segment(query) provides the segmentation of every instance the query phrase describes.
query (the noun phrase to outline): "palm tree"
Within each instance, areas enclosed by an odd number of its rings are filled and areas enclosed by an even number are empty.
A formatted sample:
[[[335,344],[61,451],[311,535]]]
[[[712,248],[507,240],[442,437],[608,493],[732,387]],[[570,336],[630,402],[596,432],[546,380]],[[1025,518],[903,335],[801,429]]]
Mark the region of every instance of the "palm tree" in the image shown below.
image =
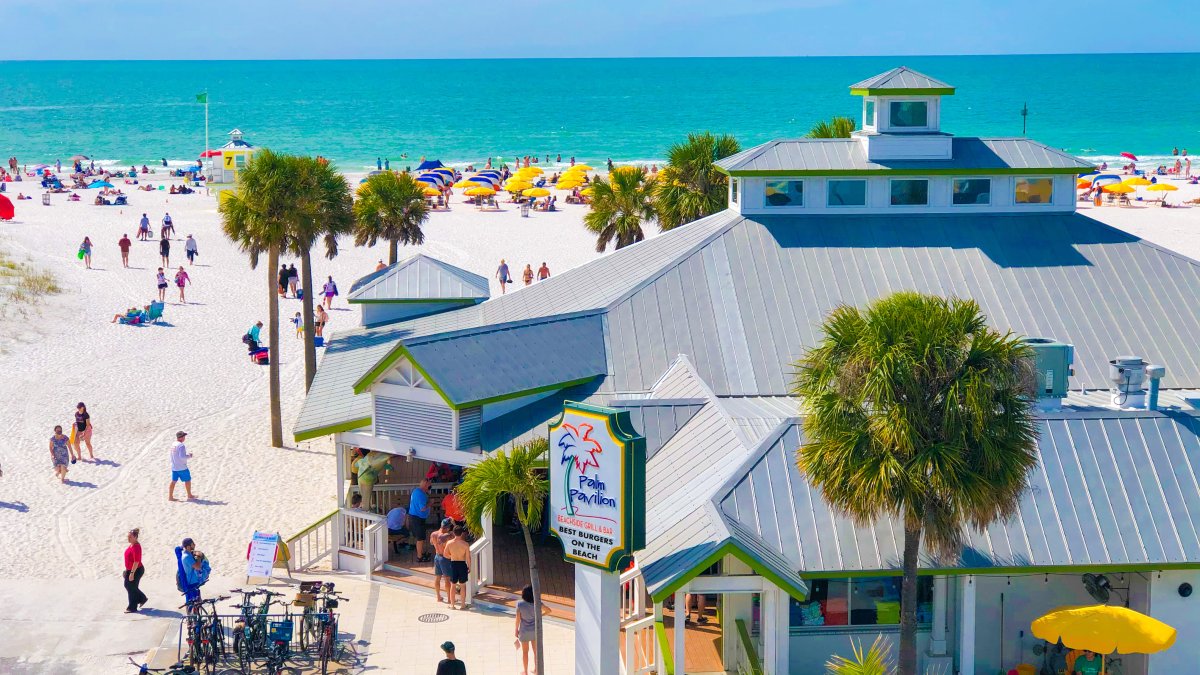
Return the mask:
[[[428,218],[429,211],[424,193],[425,187],[410,175],[386,172],[369,176],[358,192],[359,196],[353,207],[355,222],[355,246],[374,246],[380,238],[389,242],[389,265],[398,262],[398,244],[418,245],[424,242],[422,226]]]
[[[797,452],[798,466],[831,506],[862,525],[887,516],[901,520],[904,531],[899,668],[901,675],[916,674],[917,565],[922,539],[934,554],[958,555],[966,526],[980,529],[1013,513],[1036,461],[1036,421],[1033,414],[1030,351],[1017,337],[990,329],[976,302],[903,292],[877,300],[864,310],[843,306],[832,311],[823,322],[824,339],[797,362],[792,392],[802,399],[803,428],[807,442]]]
[[[267,255],[268,325],[268,339],[271,352],[269,363],[269,388],[272,446],[283,447],[282,423],[280,406],[279,349],[279,313],[276,272],[281,250],[287,243],[290,229],[295,219],[292,187],[298,180],[296,163],[287,156],[263,149],[257,152],[243,170],[238,173],[237,190],[219,201],[218,209],[221,217],[224,234],[249,256],[251,268],[256,269],[262,255]]]
[[[824,139],[835,138],[850,138],[852,134],[856,129],[856,123],[853,118],[842,116],[836,116],[827,121],[821,121],[815,124],[807,135],[808,138],[820,138]]]
[[[617,249],[643,240],[642,222],[655,218],[655,211],[652,199],[655,181],[638,167],[624,166],[615,168],[607,178],[597,178],[591,185],[593,192],[590,210],[584,217],[584,225],[598,236],[596,250],[602,253],[610,241],[614,241]]]
[[[349,233],[353,229],[352,197],[346,180],[330,162],[308,157],[289,157],[289,161],[293,163],[297,179],[291,190],[294,206],[295,219],[291,223],[285,248],[288,252],[301,258],[301,280],[303,289],[304,351],[306,391],[310,388],[316,372],[315,336],[313,310],[314,294],[311,261],[311,251],[318,241],[324,241],[326,258],[333,259],[338,253],[337,239],[339,235]]]
[[[685,142],[673,145],[668,152],[668,163],[657,177],[654,195],[654,200],[660,228],[665,231],[723,210],[727,205],[728,177],[714,167],[715,161],[740,152],[740,145],[734,137],[728,135],[716,136],[709,132],[690,134]]]
[[[544,658],[542,608],[540,580],[530,528],[540,523],[543,504],[550,487],[545,470],[548,455],[548,439],[538,438],[525,443],[516,445],[507,451],[498,450],[466,470],[464,478],[457,491],[468,528],[478,536],[482,531],[482,524],[485,517],[495,522],[499,504],[511,498],[515,504],[515,510],[525,540],[535,611],[536,673],[544,673]]]

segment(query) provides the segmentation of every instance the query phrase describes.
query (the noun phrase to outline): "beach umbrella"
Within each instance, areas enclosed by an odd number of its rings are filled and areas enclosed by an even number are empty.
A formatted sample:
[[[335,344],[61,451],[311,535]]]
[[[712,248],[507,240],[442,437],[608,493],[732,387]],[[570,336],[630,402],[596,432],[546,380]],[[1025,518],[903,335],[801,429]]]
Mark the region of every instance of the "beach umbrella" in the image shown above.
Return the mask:
[[[428,187],[423,190],[423,194],[426,196],[433,197],[439,196],[442,192],[436,188]]]
[[[522,191],[522,194],[527,197],[531,197],[535,198],[542,197],[546,197],[551,194],[549,190],[542,188],[533,187]]]
[[[3,195],[0,195],[0,220],[12,220],[15,214],[15,210],[12,202],[8,198]]]
[[[1092,181],[1084,179],[1077,179],[1077,189],[1088,189],[1092,187]]]
[[[1092,179],[1093,184],[1097,184],[1098,185],[1113,182],[1121,182],[1121,176],[1114,174],[1101,174]]]
[[[499,177],[502,173],[500,171],[493,169],[489,169],[477,172],[477,175],[487,175]]]
[[[1134,177],[1126,178],[1123,182],[1124,184],[1137,187],[1138,186],[1149,186],[1155,184],[1141,176],[1132,176]]]
[[[472,178],[467,178],[454,183],[452,187],[459,188],[465,188],[476,187],[480,185],[480,182],[475,182]]]
[[[417,171],[424,171],[437,168],[440,168],[444,166],[439,160],[425,160],[417,167]]]
[[[200,154],[200,158],[203,159],[215,157],[219,157],[222,155],[222,151],[218,149],[213,149],[204,152]]]
[[[576,164],[569,168],[568,171],[573,171],[577,170],[586,171],[593,170],[592,166],[584,164]]]
[[[558,189],[563,190],[571,190],[583,186],[583,183],[578,181],[565,180],[561,180],[554,186]]]
[[[32,169],[33,172],[39,172],[45,169],[49,168],[49,165],[43,164],[37,164],[39,165],[35,165]]]
[[[519,192],[524,190],[533,188],[534,186],[530,183],[526,181],[514,179],[511,179],[505,183],[504,188],[506,191],[513,192]]]
[[[494,186],[500,182],[499,176],[487,175],[477,175],[470,178],[469,180],[479,183],[483,183]]]
[[[1156,183],[1147,188],[1148,191],[1161,191],[1165,192],[1170,191],[1175,191],[1179,189],[1176,186],[1164,183]]]
[[[1105,193],[1122,194],[1134,193],[1137,189],[1124,183],[1118,183],[1116,184],[1107,185],[1101,188]]]
[[[445,184],[446,180],[445,176],[441,174],[426,173],[418,176],[416,180],[420,182],[439,185],[440,186]]]
[[[594,188],[588,188],[581,190],[580,194],[584,196],[591,197],[594,193]]]
[[[468,196],[490,196],[496,193],[494,189],[486,187],[475,187],[465,190],[464,194]]]
[[[89,189],[94,188],[114,188],[113,184],[106,181],[96,181],[88,186]]]
[[[69,161],[74,162],[81,161],[85,161],[90,160],[88,156],[83,155],[75,155],[71,157]]]
[[[517,173],[526,173],[536,175],[540,175],[544,173],[544,170],[538,167],[534,167],[526,167],[519,169]]]
[[[1127,152],[1120,152],[1120,156],[1135,162],[1140,160],[1136,157],[1133,153]]]
[[[1052,644],[1060,642],[1069,649],[1087,650],[1100,654],[1154,653],[1167,649],[1173,645],[1176,639],[1176,629],[1158,620],[1127,608],[1118,606],[1096,605],[1088,606],[1059,608],[1033,621],[1031,627],[1033,635]]]

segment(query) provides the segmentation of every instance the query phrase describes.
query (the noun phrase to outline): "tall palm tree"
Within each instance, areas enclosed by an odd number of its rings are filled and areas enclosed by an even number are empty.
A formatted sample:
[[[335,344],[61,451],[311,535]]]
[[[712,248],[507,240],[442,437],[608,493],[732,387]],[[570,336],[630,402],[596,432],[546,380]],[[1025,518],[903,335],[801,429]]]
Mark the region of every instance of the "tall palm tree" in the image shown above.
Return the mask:
[[[303,290],[302,304],[304,325],[304,341],[305,383],[306,391],[310,388],[316,372],[315,331],[313,312],[314,294],[311,258],[311,251],[318,241],[324,241],[326,259],[333,259],[338,253],[338,235],[349,233],[353,227],[352,198],[349,186],[344,178],[330,162],[308,157],[290,157],[289,161],[293,163],[298,182],[291,186],[295,209],[295,219],[290,225],[285,250],[301,258],[301,279]]]
[[[280,252],[287,243],[291,225],[296,221],[292,187],[298,180],[296,164],[287,156],[262,148],[237,175],[237,191],[220,200],[218,207],[225,235],[249,256],[251,268],[256,269],[262,255],[267,256],[268,326],[268,339],[271,352],[269,362],[269,388],[272,446],[283,447],[279,367],[279,311],[276,272],[279,262]]]
[[[821,138],[825,139],[834,138],[850,138],[852,134],[857,128],[855,120],[850,117],[840,116],[836,116],[827,121],[821,121],[815,124],[807,135],[808,138]]]
[[[728,192],[728,177],[715,168],[715,161],[740,152],[740,145],[735,138],[728,135],[716,136],[709,132],[689,134],[686,141],[672,146],[668,152],[668,163],[659,174],[655,184],[654,199],[660,229],[665,231],[723,210],[727,206]]]
[[[976,302],[902,292],[875,301],[864,310],[843,306],[832,311],[823,322],[824,339],[797,362],[792,392],[801,398],[806,442],[797,453],[798,466],[832,506],[863,525],[883,517],[895,517],[903,523],[904,536],[899,665],[900,675],[916,675],[917,558],[923,541],[934,554],[958,555],[966,527],[980,529],[1013,513],[1036,461],[1036,421],[1032,411],[1032,372],[1029,349],[1017,337],[990,329]]]
[[[624,166],[615,168],[607,178],[597,178],[591,185],[593,192],[590,210],[584,217],[585,227],[597,235],[596,251],[603,252],[610,241],[614,242],[617,249],[644,240],[642,223],[655,218],[653,195],[655,180],[647,176],[639,167]]]
[[[543,503],[550,488],[545,469],[548,456],[548,440],[543,437],[512,447],[509,451],[499,450],[467,469],[457,492],[468,527],[476,536],[482,532],[482,524],[485,517],[495,522],[499,505],[511,498],[515,504],[516,515],[521,526],[527,552],[530,580],[533,591],[535,609],[536,673],[544,673],[544,648],[540,580],[531,532],[531,528],[541,522]]]
[[[398,262],[398,244],[418,245],[424,242],[422,226],[428,219],[429,210],[424,193],[425,186],[410,175],[385,172],[367,177],[366,182],[358,190],[358,198],[353,207],[355,222],[355,246],[374,246],[380,238],[389,242],[389,265]]]

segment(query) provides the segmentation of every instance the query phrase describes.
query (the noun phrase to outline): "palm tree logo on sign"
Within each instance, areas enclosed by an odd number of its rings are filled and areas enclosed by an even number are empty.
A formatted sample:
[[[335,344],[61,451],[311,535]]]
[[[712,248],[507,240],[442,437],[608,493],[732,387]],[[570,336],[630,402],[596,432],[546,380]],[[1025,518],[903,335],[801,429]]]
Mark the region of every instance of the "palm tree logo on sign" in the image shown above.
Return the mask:
[[[563,432],[557,442],[560,453],[560,465],[568,465],[564,475],[564,501],[569,516],[578,516],[575,505],[571,466],[581,475],[586,476],[588,467],[600,468],[598,455],[604,453],[600,442],[590,437],[594,427],[586,423],[575,425],[564,423],[562,426]]]

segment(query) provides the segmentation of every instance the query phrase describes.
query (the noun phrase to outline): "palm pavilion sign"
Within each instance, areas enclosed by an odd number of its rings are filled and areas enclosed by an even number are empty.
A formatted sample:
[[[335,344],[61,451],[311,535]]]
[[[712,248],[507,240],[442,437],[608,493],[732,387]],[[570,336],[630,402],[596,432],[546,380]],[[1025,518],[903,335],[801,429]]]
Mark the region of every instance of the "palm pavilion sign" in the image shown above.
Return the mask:
[[[562,544],[566,561],[612,572],[634,551],[644,547],[645,531],[645,439],[634,431],[629,416],[630,412],[566,401],[562,416],[549,426],[550,529]]]

